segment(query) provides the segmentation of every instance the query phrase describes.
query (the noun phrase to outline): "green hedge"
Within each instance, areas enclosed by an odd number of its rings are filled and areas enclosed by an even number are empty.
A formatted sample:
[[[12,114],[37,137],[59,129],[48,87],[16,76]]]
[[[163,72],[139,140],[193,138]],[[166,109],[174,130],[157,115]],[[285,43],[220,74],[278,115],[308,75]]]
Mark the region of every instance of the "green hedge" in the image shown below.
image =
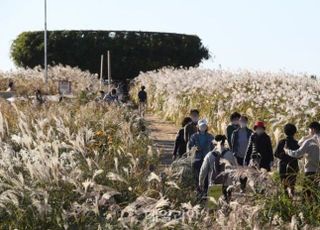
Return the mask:
[[[150,32],[120,31],[48,31],[48,64],[52,65],[61,63],[65,65],[76,66],[84,70],[88,70],[93,73],[100,73],[100,58],[101,54],[106,54],[109,49],[111,52],[111,62],[112,76],[117,79],[121,79],[132,78],[138,75],[140,71],[147,71],[161,68],[165,66],[184,67],[198,66],[201,61],[210,57],[208,49],[203,46],[199,37],[194,35]],[[43,40],[43,30],[36,32],[23,32],[14,40],[11,49],[11,57],[16,65],[22,67],[33,67],[39,65],[43,65],[43,52],[44,47]],[[105,58],[104,70],[107,70],[107,62]]]

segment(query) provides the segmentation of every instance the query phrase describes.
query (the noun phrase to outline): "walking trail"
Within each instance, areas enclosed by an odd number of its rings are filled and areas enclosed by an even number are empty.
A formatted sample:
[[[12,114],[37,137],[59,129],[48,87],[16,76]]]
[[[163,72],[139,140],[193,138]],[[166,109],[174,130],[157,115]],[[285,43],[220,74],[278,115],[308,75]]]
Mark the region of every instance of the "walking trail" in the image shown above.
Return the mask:
[[[172,162],[172,154],[174,146],[174,142],[176,134],[179,128],[173,123],[165,120],[158,115],[149,113],[147,113],[144,118],[146,121],[148,130],[150,131],[150,137],[153,143],[153,147],[160,151],[160,156],[161,168],[169,166]],[[239,202],[246,202],[246,199],[250,199],[251,195],[247,194],[242,194],[238,192],[233,192],[233,200],[237,198]],[[221,196],[220,192],[217,192],[218,196]]]
[[[153,146],[160,151],[160,159],[161,163],[163,166],[167,166],[171,164],[172,160],[172,154],[174,146],[174,142],[176,134],[178,130],[178,129],[174,123],[166,121],[162,118],[160,116],[153,114],[149,113],[145,115],[145,119],[147,123],[148,128],[151,133],[150,134],[151,139],[153,142]]]

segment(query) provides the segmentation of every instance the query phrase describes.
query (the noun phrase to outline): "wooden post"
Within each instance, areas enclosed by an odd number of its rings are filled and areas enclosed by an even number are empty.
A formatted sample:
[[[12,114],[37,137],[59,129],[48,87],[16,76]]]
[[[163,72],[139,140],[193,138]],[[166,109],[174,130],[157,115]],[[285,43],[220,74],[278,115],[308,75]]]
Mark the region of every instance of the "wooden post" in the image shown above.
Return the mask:
[[[110,57],[110,53],[109,49],[107,53],[108,67],[108,88],[110,92],[111,80],[111,61]]]
[[[101,55],[101,61],[100,76],[100,91],[102,88],[103,74],[103,63],[104,55]]]

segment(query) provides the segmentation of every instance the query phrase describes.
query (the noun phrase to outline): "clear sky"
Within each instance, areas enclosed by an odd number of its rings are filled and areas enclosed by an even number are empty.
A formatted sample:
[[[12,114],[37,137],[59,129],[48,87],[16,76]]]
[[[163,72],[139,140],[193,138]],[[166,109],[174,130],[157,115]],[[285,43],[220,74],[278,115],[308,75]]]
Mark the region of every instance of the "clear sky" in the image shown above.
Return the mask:
[[[254,70],[274,71],[283,70],[290,72],[306,72],[312,74],[320,74],[320,0],[315,0],[113,0],[48,0],[48,30],[75,29],[137,30],[185,33],[198,35],[210,50],[213,57],[211,60],[204,62],[202,66],[209,68],[216,68],[220,65],[224,68],[236,69],[243,68]],[[22,31],[43,30],[43,0],[0,0],[0,70],[8,70],[14,67],[9,55],[10,46],[13,39]]]

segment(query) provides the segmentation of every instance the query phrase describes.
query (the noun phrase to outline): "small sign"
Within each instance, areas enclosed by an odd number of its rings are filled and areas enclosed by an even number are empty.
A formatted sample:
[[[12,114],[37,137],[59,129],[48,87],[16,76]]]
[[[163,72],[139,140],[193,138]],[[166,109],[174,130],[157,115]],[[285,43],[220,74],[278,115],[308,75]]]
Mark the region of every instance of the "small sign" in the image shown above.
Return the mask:
[[[59,81],[59,94],[66,95],[68,95],[72,93],[71,88],[71,82],[66,80],[62,80],[64,81]]]

